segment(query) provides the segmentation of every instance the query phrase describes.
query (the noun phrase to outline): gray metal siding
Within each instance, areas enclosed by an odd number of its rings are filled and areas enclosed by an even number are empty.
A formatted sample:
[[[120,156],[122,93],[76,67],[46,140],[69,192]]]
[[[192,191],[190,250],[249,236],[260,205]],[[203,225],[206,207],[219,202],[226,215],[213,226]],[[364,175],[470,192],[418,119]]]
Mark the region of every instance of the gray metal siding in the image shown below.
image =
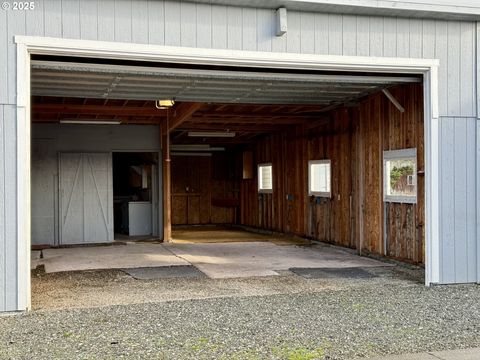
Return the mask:
[[[6,238],[5,198],[5,182],[6,178],[5,163],[5,144],[6,144],[4,123],[4,105],[0,105],[0,311],[5,310],[6,298],[6,248],[7,244],[5,240]]]
[[[275,10],[156,0],[35,0],[36,11],[0,11],[0,48],[8,50],[0,54],[0,104],[16,104],[16,57],[13,36],[22,34],[42,36],[201,47],[210,48],[303,53],[374,56],[439,58],[440,62],[440,113],[442,117],[441,162],[453,164],[449,160],[459,161],[454,167],[442,168],[442,183],[446,186],[442,193],[443,252],[442,265],[445,265],[441,281],[473,281],[472,268],[476,259],[468,252],[469,265],[461,265],[461,255],[452,263],[449,252],[453,247],[460,254],[470,250],[476,233],[473,229],[471,200],[476,198],[477,177],[471,166],[476,152],[475,143],[471,138],[472,131],[463,132],[463,126],[477,116],[476,71],[476,24],[472,22],[412,19],[361,15],[347,15],[292,11],[288,12],[288,33],[282,37],[275,37]],[[0,207],[4,213],[0,248],[5,248],[1,278],[8,290],[6,296],[4,286],[0,286],[0,309],[15,308],[16,271],[15,250],[16,233],[15,114],[14,106],[4,106],[0,155],[3,162],[0,176],[4,189],[0,194]],[[453,170],[467,168],[465,182],[457,182],[453,186],[445,180],[456,176]],[[462,208],[466,201],[466,213],[451,213],[452,206]],[[455,128],[455,136],[445,130]]]
[[[440,122],[440,133],[441,161],[440,168],[441,174],[440,185],[442,189],[443,196],[441,200],[441,212],[443,219],[441,226],[442,239],[441,256],[441,262],[442,266],[441,277],[443,283],[468,282],[476,282],[477,274],[476,197],[476,162],[475,151],[470,150],[476,148],[476,118],[452,117],[441,117]]]
[[[15,119],[16,107],[13,105],[0,105],[1,114],[0,117],[1,122],[0,127],[0,210],[2,214],[0,221],[0,248],[3,254],[0,257],[0,284],[4,284],[0,289],[0,304],[4,303],[0,310],[17,310],[17,247],[16,184],[16,117]]]
[[[476,116],[476,89],[475,78],[476,24],[472,22],[412,19],[332,14],[318,14],[290,11],[288,15],[288,33],[282,38],[275,37],[275,11],[267,9],[244,8],[170,1],[140,0],[117,0],[113,1],[77,0],[44,0],[36,2],[37,10],[28,12],[2,12],[2,17],[7,13],[8,69],[15,68],[15,48],[13,42],[13,34],[20,34],[126,42],[160,44],[179,46],[244,50],[343,55],[433,58],[440,58],[440,114],[444,116]],[[0,87],[0,100],[8,90],[8,103],[14,103],[15,89],[15,72],[9,70],[8,89]],[[0,80],[7,75],[4,70],[0,75]]]

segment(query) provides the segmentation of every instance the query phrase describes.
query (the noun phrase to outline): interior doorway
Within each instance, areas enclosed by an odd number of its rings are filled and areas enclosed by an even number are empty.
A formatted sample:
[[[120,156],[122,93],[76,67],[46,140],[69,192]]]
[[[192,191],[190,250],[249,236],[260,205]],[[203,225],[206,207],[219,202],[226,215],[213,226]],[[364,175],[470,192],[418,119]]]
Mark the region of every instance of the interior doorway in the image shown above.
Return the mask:
[[[158,172],[158,161],[159,157],[158,153],[152,152],[113,152],[112,156],[113,178],[114,227],[115,237],[116,240],[134,237],[149,237],[158,235],[158,191],[159,187]]]

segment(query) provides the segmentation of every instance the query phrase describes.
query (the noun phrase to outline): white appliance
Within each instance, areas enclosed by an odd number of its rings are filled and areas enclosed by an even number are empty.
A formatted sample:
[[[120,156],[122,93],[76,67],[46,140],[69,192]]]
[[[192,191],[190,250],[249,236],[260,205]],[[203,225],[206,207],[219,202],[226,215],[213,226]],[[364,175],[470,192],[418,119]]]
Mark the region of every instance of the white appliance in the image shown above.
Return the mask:
[[[134,201],[128,203],[129,234],[129,236],[133,236],[152,235],[152,206],[151,202],[145,201]]]

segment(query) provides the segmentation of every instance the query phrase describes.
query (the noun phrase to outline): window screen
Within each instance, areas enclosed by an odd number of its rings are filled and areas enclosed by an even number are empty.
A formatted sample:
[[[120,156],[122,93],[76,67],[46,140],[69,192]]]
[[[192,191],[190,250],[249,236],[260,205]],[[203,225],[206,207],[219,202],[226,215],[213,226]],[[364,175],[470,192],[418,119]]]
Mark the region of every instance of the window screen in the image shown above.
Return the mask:
[[[270,164],[260,164],[258,167],[258,188],[259,192],[263,192],[265,193],[272,192],[273,188],[272,169],[272,165]]]
[[[412,203],[416,203],[417,189],[416,149],[401,149],[403,150],[384,151],[383,155],[384,161],[384,201],[389,202]]]
[[[331,160],[315,160],[313,161],[309,161],[309,195],[324,197],[331,197]]]

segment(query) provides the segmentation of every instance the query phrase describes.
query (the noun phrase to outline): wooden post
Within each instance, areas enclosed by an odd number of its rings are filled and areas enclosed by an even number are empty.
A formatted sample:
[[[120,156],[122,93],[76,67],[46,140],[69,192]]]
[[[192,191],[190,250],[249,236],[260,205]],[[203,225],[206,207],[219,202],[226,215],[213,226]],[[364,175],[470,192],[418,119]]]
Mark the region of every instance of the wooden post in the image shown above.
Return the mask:
[[[162,122],[160,127],[161,137],[162,150],[163,178],[163,241],[167,242],[171,241],[171,170],[170,147],[169,129],[168,118],[168,114],[166,121]]]

